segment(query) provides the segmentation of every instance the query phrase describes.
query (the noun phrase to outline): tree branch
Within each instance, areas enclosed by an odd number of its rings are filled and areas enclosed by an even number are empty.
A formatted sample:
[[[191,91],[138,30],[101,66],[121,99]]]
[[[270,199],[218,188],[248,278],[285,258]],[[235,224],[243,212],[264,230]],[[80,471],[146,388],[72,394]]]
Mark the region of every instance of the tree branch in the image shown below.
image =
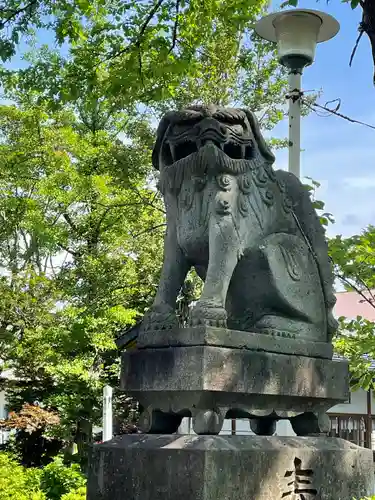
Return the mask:
[[[133,238],[136,238],[142,235],[153,231],[162,227],[165,227],[166,225],[166,223],[162,223],[155,226],[153,226],[145,230],[140,232],[135,235],[133,235]]]
[[[173,29],[172,40],[172,44],[170,49],[169,52],[170,53],[173,51],[176,45],[177,41],[178,24],[179,18],[179,14],[180,4],[181,0],[176,0],[175,11],[176,9],[176,17]]]
[[[350,287],[357,293],[369,304],[374,308],[375,308],[375,303],[373,303],[372,299],[368,298],[360,288],[356,286],[356,285],[349,281],[349,279],[342,275],[336,273],[336,277],[340,279],[342,282]]]
[[[163,209],[154,205],[153,202],[156,197],[155,195],[153,199],[151,202],[144,198],[141,194],[136,187],[131,187],[130,189],[135,192],[142,201],[142,203],[155,209],[156,210],[157,210],[164,214],[167,213]]]
[[[38,0],[31,0],[30,2],[23,7],[12,11],[12,14],[11,14],[6,18],[4,20],[0,20],[0,29],[4,29],[5,25],[11,21],[20,14],[30,9],[35,5],[37,4]]]
[[[140,78],[142,87],[144,87],[144,83],[142,61],[142,54],[140,45],[139,43],[138,50],[138,54],[139,72]]]
[[[363,35],[364,31],[362,24],[363,23],[360,23],[359,32],[360,32],[358,37],[356,41],[350,57],[349,66],[351,67],[355,55],[360,41]]]
[[[363,30],[368,36],[371,44],[373,60],[374,68],[375,66],[375,4],[373,0],[361,0],[360,4],[363,10],[363,13],[361,26]],[[375,85],[375,71],[374,73],[373,81]]]
[[[58,246],[63,250],[75,257],[78,257],[79,255],[79,253],[70,249],[61,243],[57,243]]]
[[[63,216],[65,220],[72,229],[72,230],[78,234],[79,234],[78,228],[77,227],[73,221],[68,213],[63,213]]]
[[[152,19],[161,6],[164,0],[158,0],[147,16],[145,21],[142,25],[136,40],[129,44],[128,46],[107,58],[102,62],[104,62],[110,59],[113,59],[127,52],[134,46],[138,47],[139,51],[142,41],[142,39],[147,28]]]

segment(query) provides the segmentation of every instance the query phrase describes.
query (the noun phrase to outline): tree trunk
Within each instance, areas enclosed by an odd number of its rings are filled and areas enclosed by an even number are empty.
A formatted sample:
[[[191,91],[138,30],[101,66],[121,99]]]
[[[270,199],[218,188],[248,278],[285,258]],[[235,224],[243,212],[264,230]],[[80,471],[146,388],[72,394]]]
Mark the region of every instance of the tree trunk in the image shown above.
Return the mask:
[[[373,80],[375,85],[375,0],[362,0],[361,5],[363,10],[362,23],[361,27],[368,36],[371,44],[373,58],[374,68],[374,75]]]
[[[86,469],[88,457],[89,447],[93,443],[92,430],[92,423],[86,419],[82,419],[77,422],[76,439],[77,448],[81,463],[84,470]]]

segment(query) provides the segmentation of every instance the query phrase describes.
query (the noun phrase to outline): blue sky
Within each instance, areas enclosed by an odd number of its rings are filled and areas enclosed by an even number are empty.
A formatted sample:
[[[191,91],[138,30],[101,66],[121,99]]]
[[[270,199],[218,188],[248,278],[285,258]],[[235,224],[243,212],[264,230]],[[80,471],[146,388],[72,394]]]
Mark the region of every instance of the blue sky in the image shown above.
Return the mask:
[[[357,124],[350,123],[334,116],[320,117],[313,113],[302,120],[302,176],[309,176],[323,184],[316,195],[326,202],[326,209],[334,215],[336,222],[329,230],[329,235],[342,234],[346,236],[358,233],[369,224],[375,224],[375,131]],[[340,112],[353,118],[375,125],[375,88],[372,83],[373,75],[372,59],[369,41],[364,34],[351,68],[349,68],[349,59],[358,34],[357,27],[361,17],[360,9],[352,11],[349,4],[342,3],[338,0],[331,0],[328,4],[323,0],[318,3],[313,0],[301,0],[299,7],[314,9],[318,8],[334,16],[340,22],[341,28],[340,33],[332,40],[319,45],[317,49],[315,63],[304,71],[302,87],[306,90],[322,90],[323,93],[318,102],[323,104],[327,101],[338,98],[342,100]],[[287,151],[278,151],[276,168],[287,168]],[[287,133],[287,122],[283,121],[274,131],[279,137],[285,137]]]

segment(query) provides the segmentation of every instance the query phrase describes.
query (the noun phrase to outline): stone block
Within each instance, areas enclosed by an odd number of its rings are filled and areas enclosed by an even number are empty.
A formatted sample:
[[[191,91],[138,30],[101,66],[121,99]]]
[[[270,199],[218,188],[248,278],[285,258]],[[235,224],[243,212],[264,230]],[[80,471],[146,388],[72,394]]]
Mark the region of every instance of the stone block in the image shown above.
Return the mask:
[[[285,336],[242,331],[206,326],[200,326],[175,329],[155,330],[155,331],[146,330],[141,330],[138,336],[137,343],[137,348],[197,346],[207,346],[226,347],[234,349],[243,349],[261,352],[265,352],[287,354],[293,354],[301,356],[314,357],[332,359],[333,351],[332,344],[328,342],[323,342],[311,341],[290,335],[285,332]]]
[[[191,415],[193,411],[220,408],[228,418],[241,418],[251,415],[267,415],[275,411],[279,416],[288,418],[302,412],[324,412],[331,407],[348,399],[348,366],[346,362],[302,356],[279,354],[234,348],[236,349],[201,345],[137,350],[123,353],[122,361],[121,388],[136,398],[144,408],[149,407],[186,416]]]
[[[127,435],[93,447],[90,459],[87,500],[284,500],[346,500],[359,499],[372,493],[374,477],[372,452],[343,440],[334,438],[314,438],[222,436]]]

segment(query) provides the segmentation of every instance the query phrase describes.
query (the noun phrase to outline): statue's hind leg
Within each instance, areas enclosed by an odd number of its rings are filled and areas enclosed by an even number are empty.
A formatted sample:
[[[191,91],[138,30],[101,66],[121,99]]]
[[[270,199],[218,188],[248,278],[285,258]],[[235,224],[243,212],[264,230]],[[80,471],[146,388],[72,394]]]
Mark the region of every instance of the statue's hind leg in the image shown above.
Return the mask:
[[[242,259],[235,271],[228,295],[229,327],[249,331],[282,336],[301,337],[317,341],[327,341],[327,333],[326,310],[318,270],[313,257],[303,240],[296,236],[282,233],[277,233],[270,236],[264,240],[262,245]]]

